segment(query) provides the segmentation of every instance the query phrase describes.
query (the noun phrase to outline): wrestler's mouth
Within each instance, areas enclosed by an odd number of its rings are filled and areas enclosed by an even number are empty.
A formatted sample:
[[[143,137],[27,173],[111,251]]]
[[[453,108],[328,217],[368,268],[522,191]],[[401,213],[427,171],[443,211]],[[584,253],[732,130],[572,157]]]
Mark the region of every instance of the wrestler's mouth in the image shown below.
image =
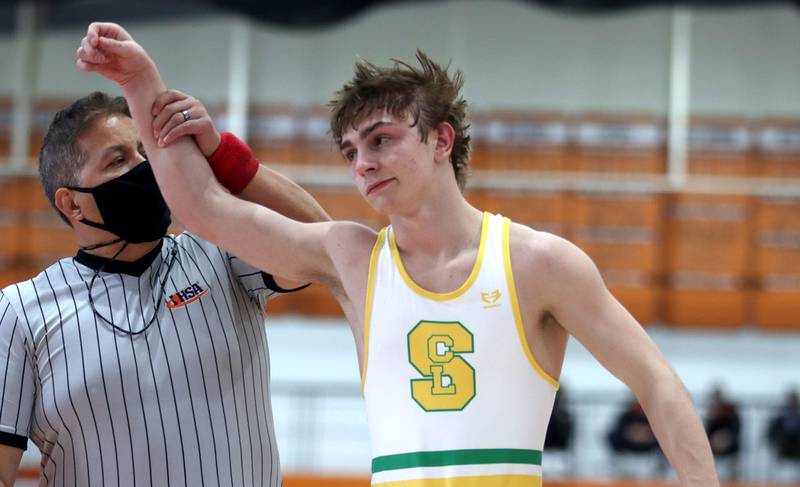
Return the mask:
[[[373,183],[368,186],[366,190],[366,194],[369,195],[377,191],[379,191],[385,187],[394,180],[394,178],[390,178],[384,180]]]

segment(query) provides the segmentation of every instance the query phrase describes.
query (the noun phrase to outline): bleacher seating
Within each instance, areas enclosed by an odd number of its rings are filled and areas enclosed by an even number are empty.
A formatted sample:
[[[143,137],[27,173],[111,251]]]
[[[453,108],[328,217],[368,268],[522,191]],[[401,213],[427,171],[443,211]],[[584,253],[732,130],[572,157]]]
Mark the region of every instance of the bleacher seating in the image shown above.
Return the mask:
[[[667,252],[667,283],[665,307],[665,320],[673,326],[740,327],[747,319],[745,278],[751,256],[749,224],[750,198],[736,195],[711,195],[677,194],[671,195],[665,237]]]
[[[603,275],[607,285],[620,302],[642,323],[650,323],[657,320],[662,300],[662,290],[659,284],[659,277],[663,271],[663,241],[660,236],[663,230],[663,196],[658,194],[620,193],[578,193],[571,197],[569,238],[591,256]]]
[[[587,114],[578,118],[572,129],[575,151],[565,168],[584,172],[626,174],[653,174],[662,173],[665,169],[665,136],[664,121],[657,117],[645,115],[595,114]]]
[[[730,176],[753,176],[757,174],[757,168],[752,157],[753,141],[753,133],[748,120],[741,117],[702,117],[698,116],[691,119],[689,130],[689,153],[688,170],[691,175]]]

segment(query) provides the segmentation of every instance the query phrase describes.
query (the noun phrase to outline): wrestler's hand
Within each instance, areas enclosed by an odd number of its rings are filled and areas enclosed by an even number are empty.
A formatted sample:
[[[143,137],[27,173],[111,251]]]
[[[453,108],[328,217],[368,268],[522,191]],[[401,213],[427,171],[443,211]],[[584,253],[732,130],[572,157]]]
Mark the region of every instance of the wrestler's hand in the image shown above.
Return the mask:
[[[141,76],[147,76],[157,72],[153,62],[142,47],[119,25],[112,23],[94,22],[88,27],[86,36],[81,40],[80,46],[77,50],[77,67],[83,71],[96,72],[124,86]]]
[[[176,90],[168,90],[158,96],[153,105],[151,113],[154,117],[153,124],[153,134],[159,145],[163,147],[186,135],[193,135],[197,145],[207,159],[216,150],[220,143],[221,137],[205,107],[199,100]],[[185,120],[184,112],[189,117]]]

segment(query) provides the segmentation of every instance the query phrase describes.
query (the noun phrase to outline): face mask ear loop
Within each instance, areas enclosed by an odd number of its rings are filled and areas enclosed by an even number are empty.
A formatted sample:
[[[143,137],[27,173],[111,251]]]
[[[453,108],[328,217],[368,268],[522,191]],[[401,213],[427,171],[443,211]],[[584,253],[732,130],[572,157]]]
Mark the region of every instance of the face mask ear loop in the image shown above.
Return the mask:
[[[80,247],[80,249],[86,251],[93,250],[117,243],[124,240],[123,238],[117,238],[117,239],[85,247]],[[84,218],[78,221],[78,222],[91,227],[111,232],[102,224]],[[76,186],[66,186],[66,188],[75,191],[94,195],[93,194],[94,188],[88,188]]]
[[[123,241],[122,237],[113,240],[92,245],[80,247],[81,250],[86,251],[96,250],[96,249],[112,245]],[[123,245],[123,249],[125,248]],[[127,241],[126,244],[127,246]]]

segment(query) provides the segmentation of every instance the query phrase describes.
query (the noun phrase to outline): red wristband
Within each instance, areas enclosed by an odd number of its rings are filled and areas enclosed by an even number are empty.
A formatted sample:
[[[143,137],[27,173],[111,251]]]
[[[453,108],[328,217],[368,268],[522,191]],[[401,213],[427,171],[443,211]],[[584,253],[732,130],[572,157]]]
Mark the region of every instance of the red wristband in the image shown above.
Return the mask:
[[[220,145],[208,158],[208,162],[214,174],[221,184],[233,194],[238,194],[250,183],[257,173],[259,162],[254,157],[250,148],[233,134],[229,132],[222,132]]]

